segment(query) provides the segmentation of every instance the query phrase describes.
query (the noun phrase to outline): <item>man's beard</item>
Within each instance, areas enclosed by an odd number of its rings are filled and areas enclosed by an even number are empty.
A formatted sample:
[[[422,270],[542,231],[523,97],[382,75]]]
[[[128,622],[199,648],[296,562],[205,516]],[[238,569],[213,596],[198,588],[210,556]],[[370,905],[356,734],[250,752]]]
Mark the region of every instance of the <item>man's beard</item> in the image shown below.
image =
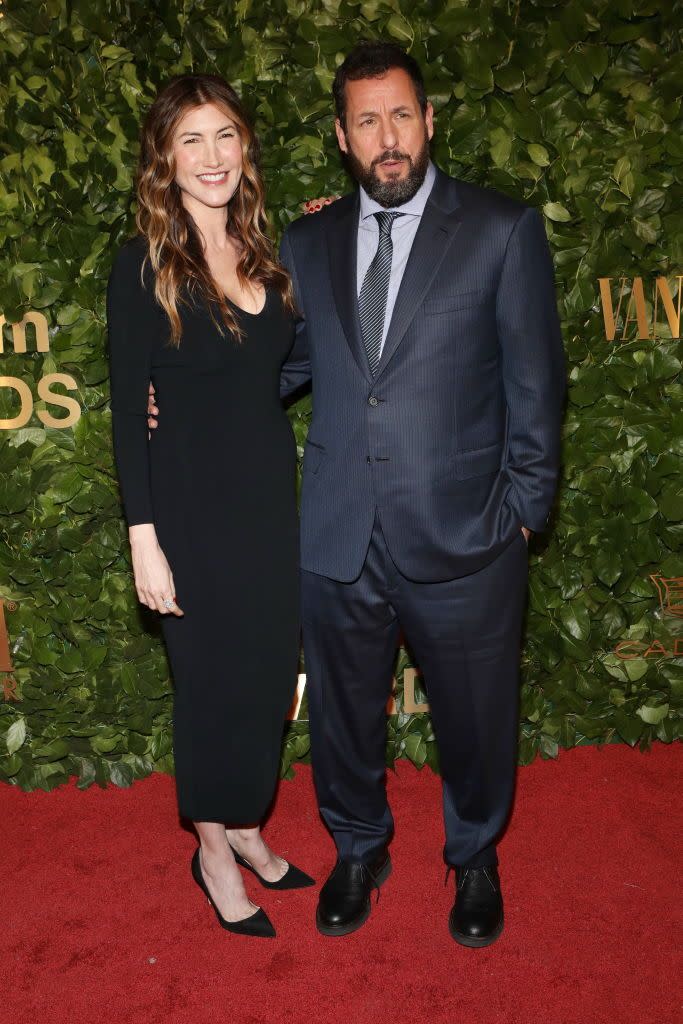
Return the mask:
[[[429,164],[430,157],[429,148],[429,139],[425,130],[424,144],[414,160],[407,154],[397,150],[387,150],[374,159],[368,168],[355,156],[350,147],[345,155],[350,172],[371,198],[385,208],[398,207],[410,201],[415,195],[423,183]],[[409,161],[409,169],[407,175],[399,179],[382,181],[376,176],[375,167],[383,161],[404,159]]]

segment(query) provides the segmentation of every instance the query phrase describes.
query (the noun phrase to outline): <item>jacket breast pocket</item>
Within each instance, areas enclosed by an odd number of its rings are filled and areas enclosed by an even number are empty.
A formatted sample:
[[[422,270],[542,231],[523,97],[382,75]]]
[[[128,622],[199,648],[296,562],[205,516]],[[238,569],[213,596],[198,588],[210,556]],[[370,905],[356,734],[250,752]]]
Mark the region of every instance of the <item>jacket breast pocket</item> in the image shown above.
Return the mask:
[[[434,316],[446,314],[459,310],[483,305],[493,299],[485,289],[478,289],[457,293],[453,293],[425,300],[423,309],[426,316]]]

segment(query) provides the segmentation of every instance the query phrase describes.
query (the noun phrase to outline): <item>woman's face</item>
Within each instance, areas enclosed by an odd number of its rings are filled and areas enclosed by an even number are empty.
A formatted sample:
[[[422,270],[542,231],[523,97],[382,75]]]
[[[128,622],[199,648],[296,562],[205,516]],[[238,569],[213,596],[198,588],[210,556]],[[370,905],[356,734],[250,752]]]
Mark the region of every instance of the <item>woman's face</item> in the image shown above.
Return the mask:
[[[242,174],[242,144],[236,123],[232,117],[222,109],[208,102],[188,111],[181,119],[176,128],[173,139],[173,150],[176,166],[175,180],[182,193],[183,203],[190,207],[198,203],[206,207],[217,208],[227,205],[237,188]]]

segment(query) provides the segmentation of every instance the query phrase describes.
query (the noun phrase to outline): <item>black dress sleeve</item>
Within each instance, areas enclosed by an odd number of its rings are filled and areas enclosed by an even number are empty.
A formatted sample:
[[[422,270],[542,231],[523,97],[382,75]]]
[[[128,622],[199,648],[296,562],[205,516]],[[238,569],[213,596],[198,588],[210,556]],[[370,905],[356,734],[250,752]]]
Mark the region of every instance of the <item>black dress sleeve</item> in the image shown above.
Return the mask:
[[[152,363],[152,354],[159,327],[159,317],[153,293],[152,274],[146,274],[144,288],[140,276],[145,249],[138,238],[119,249],[109,278],[107,292],[107,315],[109,350],[112,423],[115,459],[124,509],[129,526],[154,522],[150,482],[147,414],[148,392]]]
[[[300,312],[295,319],[295,339],[291,350],[281,370],[280,385],[280,395],[282,399],[288,398],[295,392],[311,381],[312,374],[305,317]],[[292,278],[296,305],[300,311],[303,307],[292,246],[287,229],[284,234],[280,248],[280,261],[290,274]]]

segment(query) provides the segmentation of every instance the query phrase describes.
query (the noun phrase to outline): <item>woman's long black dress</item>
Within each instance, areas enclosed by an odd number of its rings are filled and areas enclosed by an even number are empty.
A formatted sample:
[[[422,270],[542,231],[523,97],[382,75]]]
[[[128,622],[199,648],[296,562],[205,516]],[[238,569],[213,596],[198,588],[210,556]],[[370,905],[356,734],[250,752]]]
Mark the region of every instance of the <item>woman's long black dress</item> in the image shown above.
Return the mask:
[[[254,824],[264,815],[276,785],[284,720],[296,683],[299,635],[298,600],[298,529],[295,499],[295,441],[279,397],[279,372],[294,339],[294,323],[275,291],[268,290],[263,311],[254,315],[234,307],[245,333],[242,343],[218,332],[205,305],[180,306],[183,333],[179,349],[169,344],[170,323],[153,296],[153,272],[146,264],[144,289],[139,276],[147,243],[140,236],[120,248],[110,277],[107,298],[114,448],[127,524],[153,523],[174,577],[177,601],[185,616],[163,615],[162,626],[175,686],[174,751],[180,815],[201,821]],[[160,414],[149,442],[146,414],[149,380],[154,383]]]

